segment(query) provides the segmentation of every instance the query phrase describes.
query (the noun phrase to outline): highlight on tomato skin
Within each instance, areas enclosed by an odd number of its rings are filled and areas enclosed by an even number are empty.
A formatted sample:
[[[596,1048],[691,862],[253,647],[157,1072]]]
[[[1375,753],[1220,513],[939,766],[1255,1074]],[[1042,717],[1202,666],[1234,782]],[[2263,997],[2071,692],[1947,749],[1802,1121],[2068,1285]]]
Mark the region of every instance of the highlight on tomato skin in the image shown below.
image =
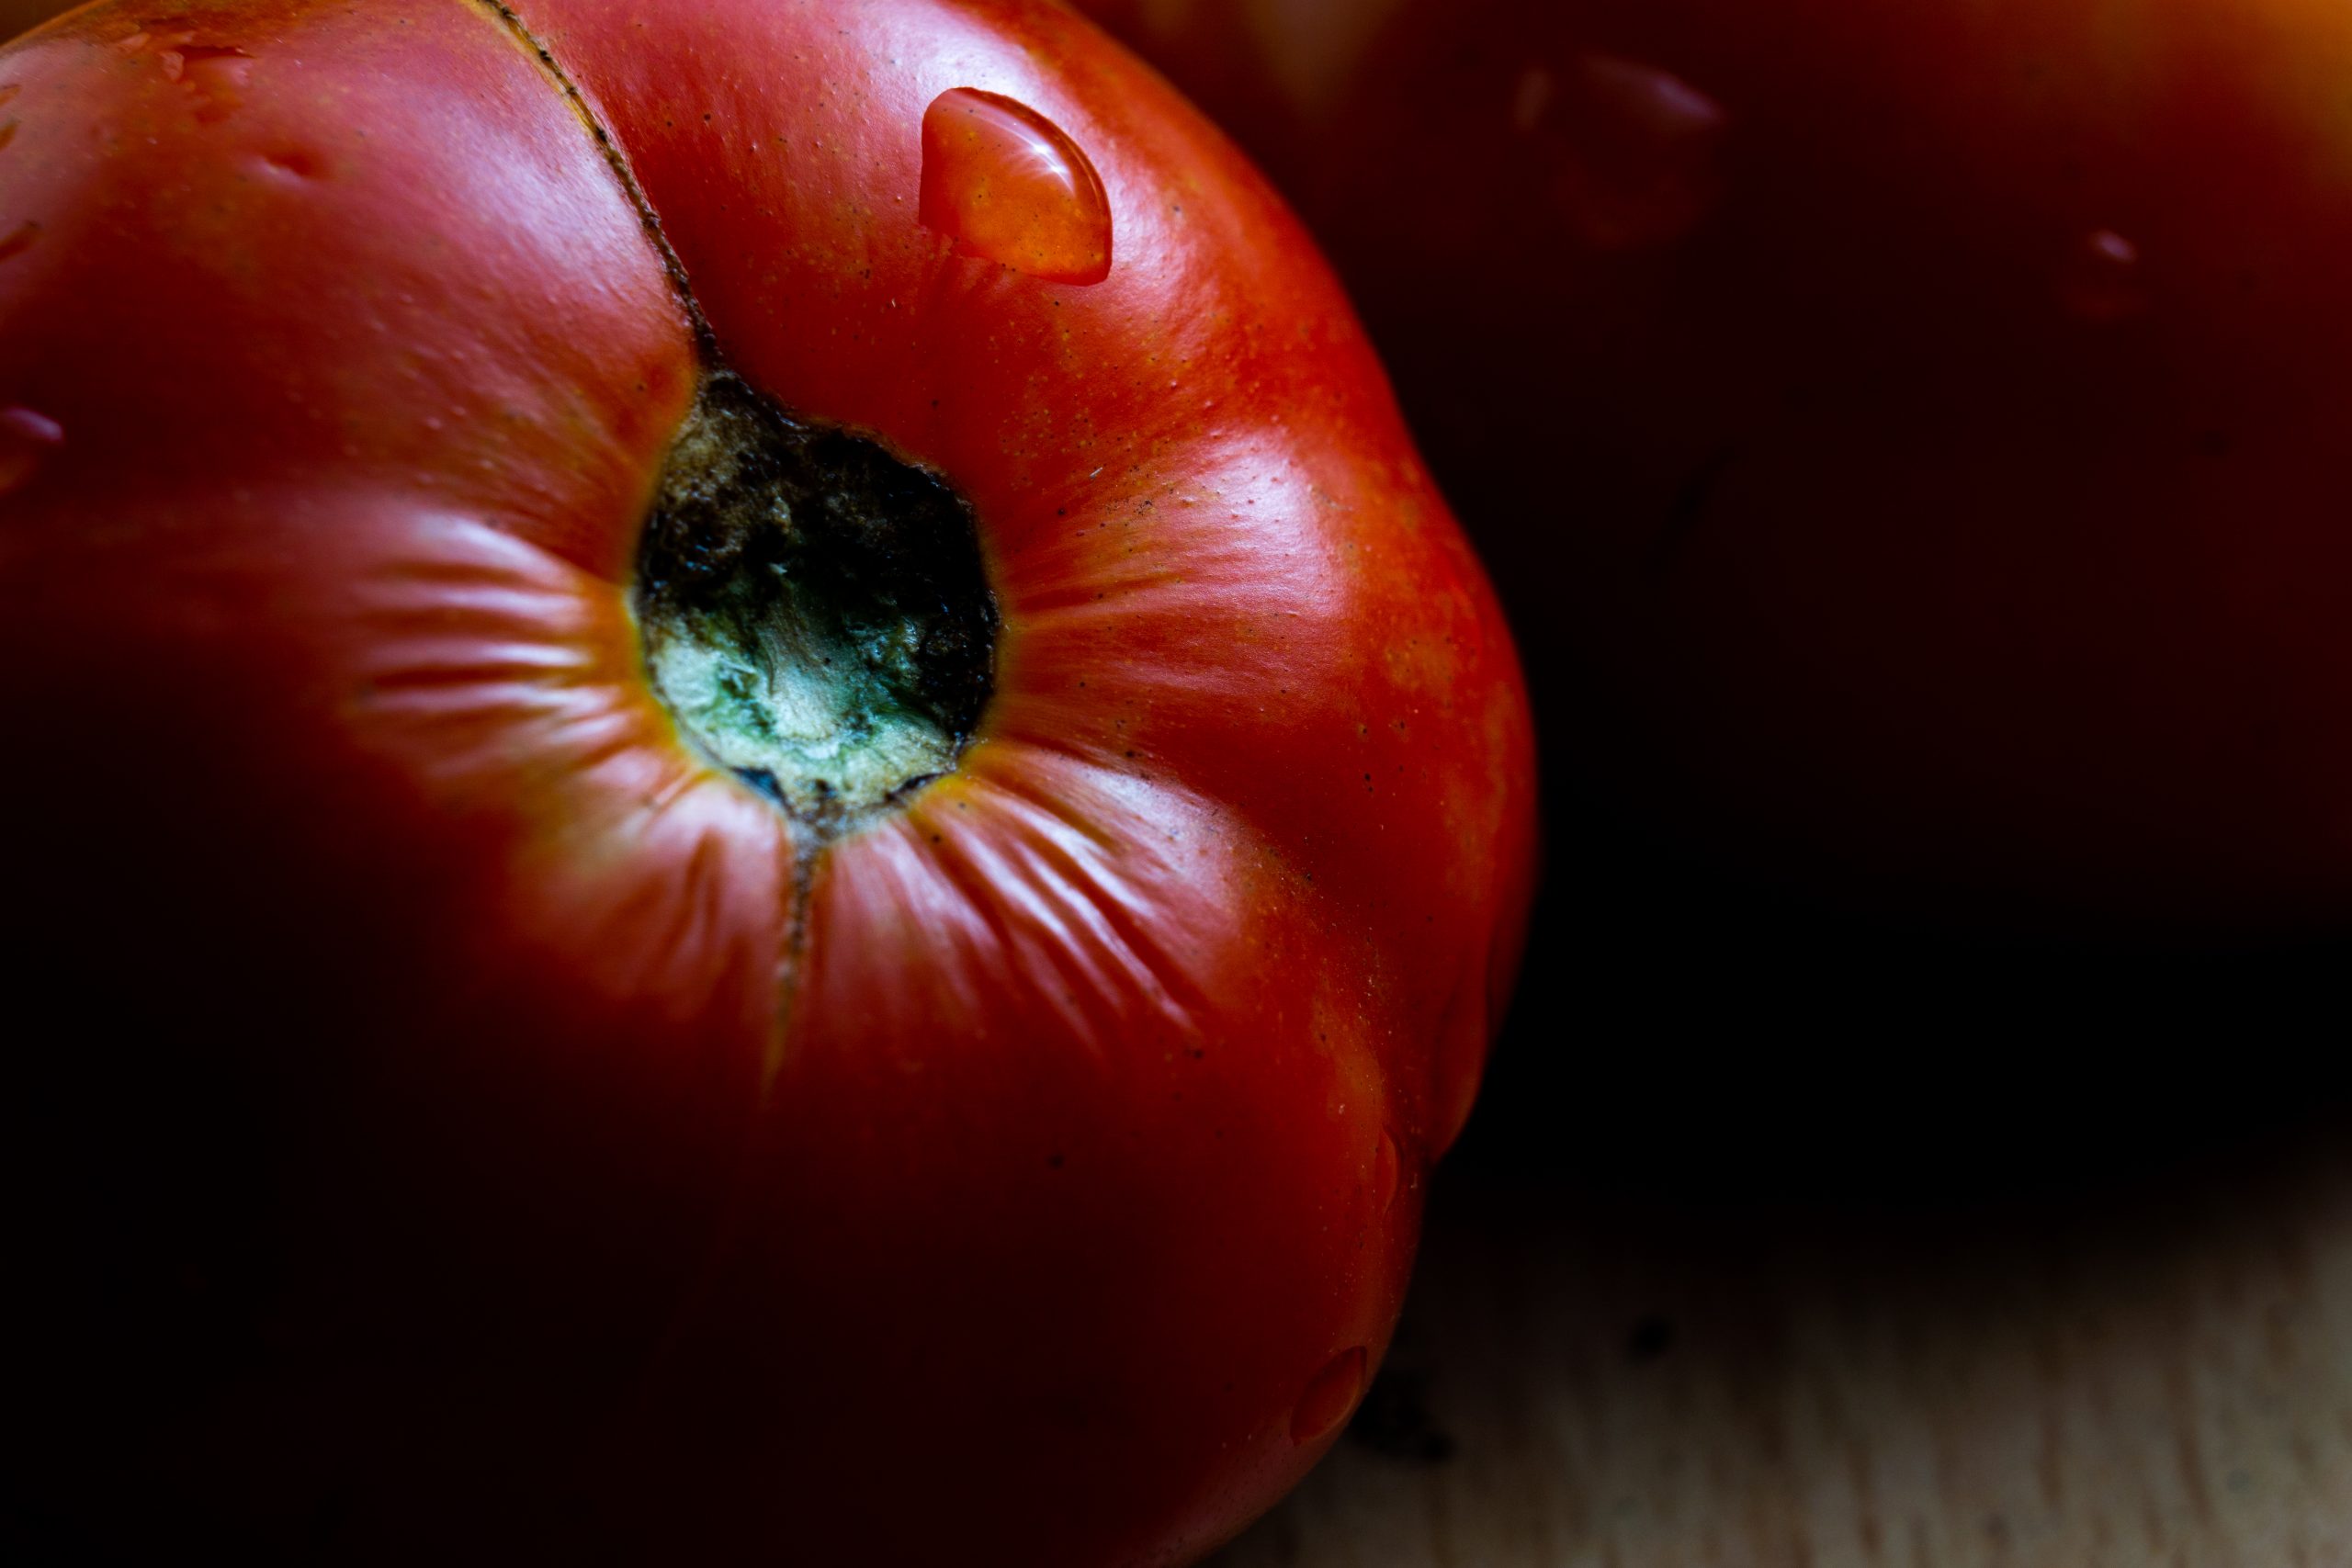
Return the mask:
[[[28,743],[0,807],[26,824],[0,925],[32,1036],[2,1127],[21,1332],[43,1348],[0,1409],[0,1466],[68,1559],[394,1562],[765,1562],[1125,1568],[1195,1562],[1285,1493],[1337,1440],[1395,1330],[1432,1167],[1462,1130],[1515,971],[1534,869],[1533,742],[1514,646],[1481,569],[1421,465],[1344,297],[1271,187],[1195,112],[1085,22],[1046,0],[554,0],[383,7],[315,0],[91,6],[1,49],[0,356],[0,720]]]

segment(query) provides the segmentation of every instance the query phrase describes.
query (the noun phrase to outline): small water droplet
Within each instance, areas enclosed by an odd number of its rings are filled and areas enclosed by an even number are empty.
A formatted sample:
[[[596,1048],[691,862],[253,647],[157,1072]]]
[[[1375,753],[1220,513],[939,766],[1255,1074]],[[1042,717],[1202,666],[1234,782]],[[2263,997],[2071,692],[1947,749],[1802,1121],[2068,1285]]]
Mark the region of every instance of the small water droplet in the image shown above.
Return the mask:
[[[2079,318],[2097,324],[2109,324],[2143,312],[2152,301],[2138,246],[2116,231],[2102,228],[2089,231],[2077,241],[2061,270],[2058,290],[2064,307]]]
[[[1358,1346],[1343,1351],[1329,1360],[1310,1379],[1293,1414],[1292,1433],[1295,1444],[1305,1447],[1329,1436],[1341,1425],[1354,1408],[1365,1386],[1368,1360],[1367,1347]]]
[[[265,153],[263,160],[265,166],[281,175],[305,180],[323,177],[324,166],[321,158],[306,151],[296,149]]]
[[[954,239],[964,251],[1041,279],[1077,285],[1101,282],[1110,270],[1112,240],[1110,207],[1100,176],[1082,151],[1051,121],[1013,99],[969,88],[954,88],[933,100],[922,118],[919,218],[925,226]]]
[[[151,19],[132,24],[134,30],[116,41],[115,48],[130,55],[149,54],[163,55],[177,51],[196,38],[199,26],[195,18],[184,15]],[[167,62],[167,73],[175,70]]]
[[[0,235],[0,261],[6,261],[28,251],[40,234],[40,225],[28,220],[5,235]]]
[[[1589,52],[1557,75],[1541,66],[1529,67],[1519,79],[1512,106],[1513,122],[1523,134],[1539,138],[1553,149],[1550,197],[1586,243],[1599,249],[1630,249],[1663,243],[1687,233],[1713,204],[1719,189],[1718,161],[1727,117],[1716,101],[1665,70],[1611,55]]]
[[[1385,1213],[1393,1206],[1399,1182],[1400,1157],[1393,1134],[1384,1128],[1374,1154],[1373,1181],[1374,1199],[1378,1208]]]
[[[197,99],[198,123],[219,123],[239,105],[254,59],[239,46],[196,41],[204,29],[195,17],[176,17],[146,22],[130,34],[116,41],[116,48],[128,55],[153,55],[168,82],[184,85]]]
[[[56,422],[24,407],[0,407],[0,495],[17,489],[29,479],[51,450],[62,444],[64,433]]]
[[[240,48],[189,45],[175,54],[182,62],[180,69],[170,73],[174,80],[182,82],[198,99],[198,122],[213,125],[226,118],[241,103],[256,60]],[[167,62],[175,56],[165,55]]]

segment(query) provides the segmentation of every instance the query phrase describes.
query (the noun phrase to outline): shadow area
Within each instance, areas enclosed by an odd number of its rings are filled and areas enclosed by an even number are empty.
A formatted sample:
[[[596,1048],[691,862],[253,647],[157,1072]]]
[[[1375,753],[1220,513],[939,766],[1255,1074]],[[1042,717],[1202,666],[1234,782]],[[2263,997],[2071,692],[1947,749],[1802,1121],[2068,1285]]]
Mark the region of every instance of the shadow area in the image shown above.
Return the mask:
[[[2340,1051],[2301,1049],[2332,1032],[2346,953],[2331,942],[2193,946],[2026,943],[1959,929],[1877,925],[1757,889],[1660,879],[1602,921],[1555,898],[1531,951],[1574,952],[1574,988],[1536,975],[1494,1063],[1473,1128],[1436,1176],[1419,1275],[1392,1358],[1342,1445],[1298,1494],[1217,1559],[1215,1567],[1820,1568],[1964,1564],[2325,1563],[2352,1556],[2352,1091]]]

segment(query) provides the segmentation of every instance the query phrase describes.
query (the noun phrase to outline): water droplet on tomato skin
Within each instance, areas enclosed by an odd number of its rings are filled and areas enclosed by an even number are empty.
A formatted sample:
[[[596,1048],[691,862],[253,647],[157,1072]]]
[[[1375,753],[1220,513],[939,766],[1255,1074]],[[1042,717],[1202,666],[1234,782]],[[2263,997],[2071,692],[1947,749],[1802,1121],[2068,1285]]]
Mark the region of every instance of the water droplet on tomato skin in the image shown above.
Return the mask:
[[[1303,1447],[1320,1440],[1337,1429],[1353,1411],[1365,1387],[1368,1364],[1368,1348],[1359,1345],[1343,1351],[1326,1363],[1308,1382],[1292,1416],[1291,1434],[1295,1444]]]
[[[228,117],[241,103],[256,61],[241,49],[231,47],[209,48],[191,47],[180,52],[183,64],[173,79],[180,81],[196,96],[198,123],[216,124]]]
[[[0,407],[0,496],[15,491],[30,479],[49,453],[63,442],[63,429],[54,421],[24,407]]]
[[[218,124],[239,106],[255,59],[238,45],[197,41],[205,29],[196,17],[176,17],[145,23],[130,34],[117,40],[114,47],[129,56],[154,58],[166,80],[182,85],[195,97],[198,123]]]
[[[922,127],[922,166],[918,215],[922,224],[954,240],[962,251],[1044,280],[1080,285],[1102,282],[1111,266],[1112,224],[1106,192],[1091,163],[1070,138],[1044,116],[1009,97],[968,88],[955,88],[940,95],[925,111]]]
[[[1398,1150],[1393,1135],[1385,1129],[1381,1134],[1374,1155],[1373,1176],[1373,1196],[1377,1208],[1384,1213],[1393,1207],[1399,1183],[1400,1159]]]
[[[2151,300],[2138,246],[2116,231],[2101,228],[2079,237],[2061,270],[2058,291],[2065,309],[2080,319],[2100,326],[2122,321],[2144,311]]]

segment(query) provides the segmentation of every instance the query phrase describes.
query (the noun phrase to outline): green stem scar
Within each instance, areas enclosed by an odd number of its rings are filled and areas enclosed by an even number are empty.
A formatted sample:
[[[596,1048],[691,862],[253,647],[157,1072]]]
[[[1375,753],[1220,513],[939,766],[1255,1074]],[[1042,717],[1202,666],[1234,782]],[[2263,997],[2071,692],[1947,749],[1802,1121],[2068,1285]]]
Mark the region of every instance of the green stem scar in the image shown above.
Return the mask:
[[[707,755],[797,818],[829,836],[851,829],[953,767],[972,736],[990,692],[997,616],[968,505],[939,477],[899,459],[872,439],[791,417],[729,371],[707,376],[663,470],[640,546],[636,604],[652,684],[684,734]]]

